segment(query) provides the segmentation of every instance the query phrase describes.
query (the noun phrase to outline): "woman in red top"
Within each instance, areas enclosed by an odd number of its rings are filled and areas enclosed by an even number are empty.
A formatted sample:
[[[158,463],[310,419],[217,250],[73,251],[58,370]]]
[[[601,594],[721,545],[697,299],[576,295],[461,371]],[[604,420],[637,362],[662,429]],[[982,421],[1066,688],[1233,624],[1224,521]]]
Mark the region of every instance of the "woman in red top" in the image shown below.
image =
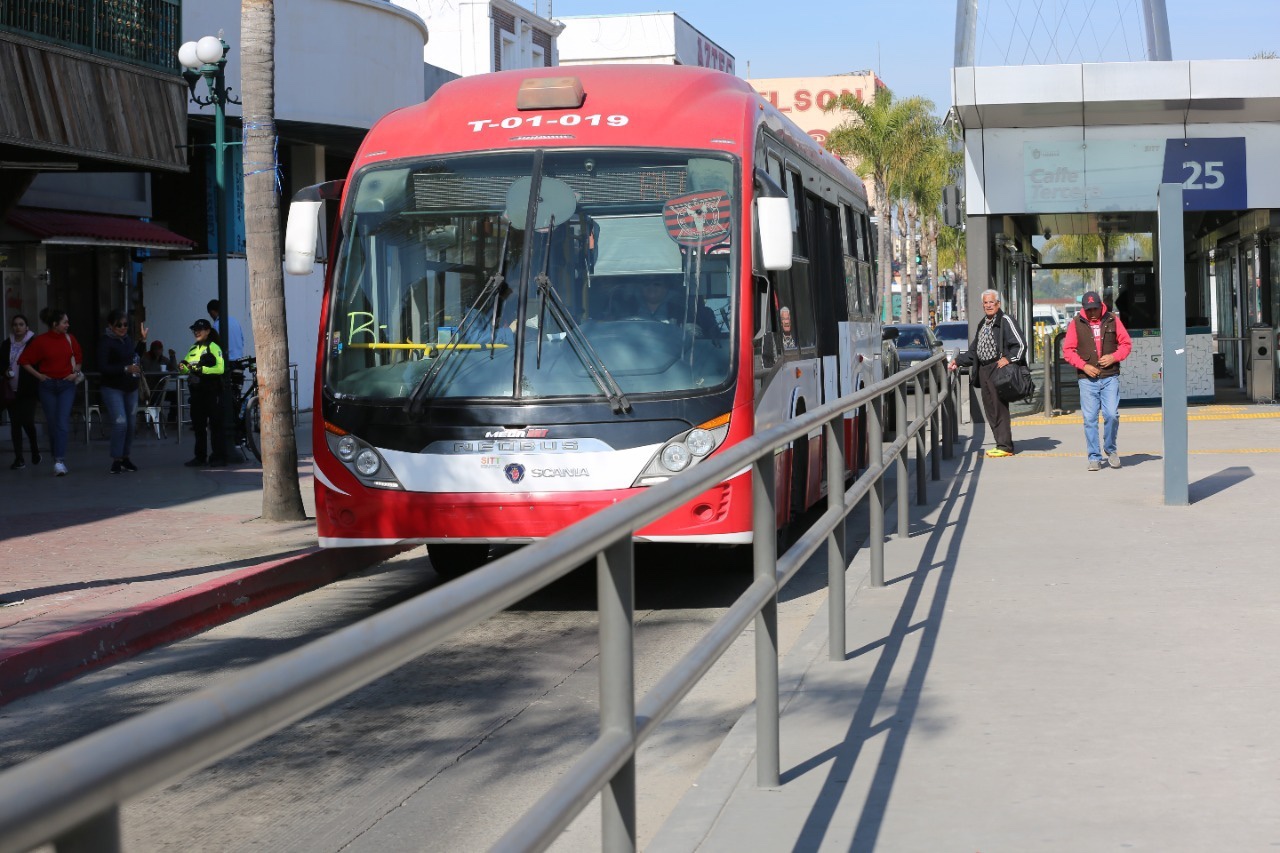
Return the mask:
[[[66,312],[48,307],[40,314],[49,331],[32,339],[24,350],[19,361],[20,366],[39,382],[38,393],[50,434],[55,476],[65,476],[68,472],[65,462],[70,418],[76,387],[83,379],[83,357],[80,344],[69,332],[69,320]]]

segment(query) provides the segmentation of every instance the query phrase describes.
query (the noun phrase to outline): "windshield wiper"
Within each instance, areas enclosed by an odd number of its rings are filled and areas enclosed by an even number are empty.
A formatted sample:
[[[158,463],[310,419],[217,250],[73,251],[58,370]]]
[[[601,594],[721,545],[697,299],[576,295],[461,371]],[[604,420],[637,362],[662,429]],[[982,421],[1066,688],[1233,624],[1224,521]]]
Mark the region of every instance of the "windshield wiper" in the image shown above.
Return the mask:
[[[551,251],[551,236],[555,224],[553,216],[548,231],[541,270],[534,280],[539,294],[538,339],[536,350],[536,367],[540,369],[545,326],[544,322],[548,307],[556,321],[564,331],[566,339],[584,367],[608,400],[614,414],[631,412],[631,405],[624,392],[565,305],[548,275],[549,262]]]
[[[505,273],[508,240],[511,229],[509,224],[503,236],[499,258],[499,265],[466,312],[452,339],[455,346],[440,349],[436,358],[418,382],[405,403],[405,412],[415,414],[420,406],[420,402],[432,388],[446,361],[452,357],[459,343],[466,340],[466,336],[476,325],[486,299],[493,297],[493,308],[491,318],[490,359],[494,354],[501,303],[511,294],[511,288],[506,284]]]

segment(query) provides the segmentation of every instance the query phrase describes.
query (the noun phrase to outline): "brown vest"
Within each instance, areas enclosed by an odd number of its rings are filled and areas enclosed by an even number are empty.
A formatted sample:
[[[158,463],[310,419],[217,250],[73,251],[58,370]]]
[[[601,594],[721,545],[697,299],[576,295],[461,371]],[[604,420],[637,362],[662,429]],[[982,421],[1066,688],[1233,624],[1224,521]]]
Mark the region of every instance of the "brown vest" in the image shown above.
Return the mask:
[[[1099,355],[1114,353],[1118,347],[1116,330],[1115,315],[1108,311],[1101,316],[1101,336],[1102,352],[1098,353],[1095,348],[1095,343],[1091,325],[1083,312],[1076,315],[1072,322],[1076,323],[1077,351],[1080,357],[1087,363],[1097,367]],[[1120,374],[1120,363],[1116,362],[1108,367],[1100,368],[1100,377],[1114,376]],[[1077,370],[1078,377],[1087,377],[1083,371]]]

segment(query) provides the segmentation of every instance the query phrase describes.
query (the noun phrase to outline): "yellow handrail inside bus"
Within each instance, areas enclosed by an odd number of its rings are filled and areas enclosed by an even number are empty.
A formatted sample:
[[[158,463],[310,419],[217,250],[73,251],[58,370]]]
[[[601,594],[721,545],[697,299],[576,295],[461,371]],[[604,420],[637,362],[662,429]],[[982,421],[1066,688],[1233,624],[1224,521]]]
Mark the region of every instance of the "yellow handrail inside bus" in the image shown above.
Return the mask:
[[[377,350],[421,350],[429,353],[434,350],[447,349],[460,349],[467,350],[508,348],[507,344],[496,343],[491,345],[486,343],[451,343],[349,343],[347,348]]]

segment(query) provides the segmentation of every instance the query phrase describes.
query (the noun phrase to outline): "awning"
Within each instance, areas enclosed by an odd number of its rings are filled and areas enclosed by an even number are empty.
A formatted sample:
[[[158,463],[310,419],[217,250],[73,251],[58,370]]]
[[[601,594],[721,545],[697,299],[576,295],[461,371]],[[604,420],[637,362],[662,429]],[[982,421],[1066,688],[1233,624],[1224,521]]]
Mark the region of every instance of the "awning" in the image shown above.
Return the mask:
[[[195,242],[156,224],[128,217],[17,207],[10,212],[6,221],[8,225],[33,234],[46,244],[145,248],[163,250],[190,250]]]

